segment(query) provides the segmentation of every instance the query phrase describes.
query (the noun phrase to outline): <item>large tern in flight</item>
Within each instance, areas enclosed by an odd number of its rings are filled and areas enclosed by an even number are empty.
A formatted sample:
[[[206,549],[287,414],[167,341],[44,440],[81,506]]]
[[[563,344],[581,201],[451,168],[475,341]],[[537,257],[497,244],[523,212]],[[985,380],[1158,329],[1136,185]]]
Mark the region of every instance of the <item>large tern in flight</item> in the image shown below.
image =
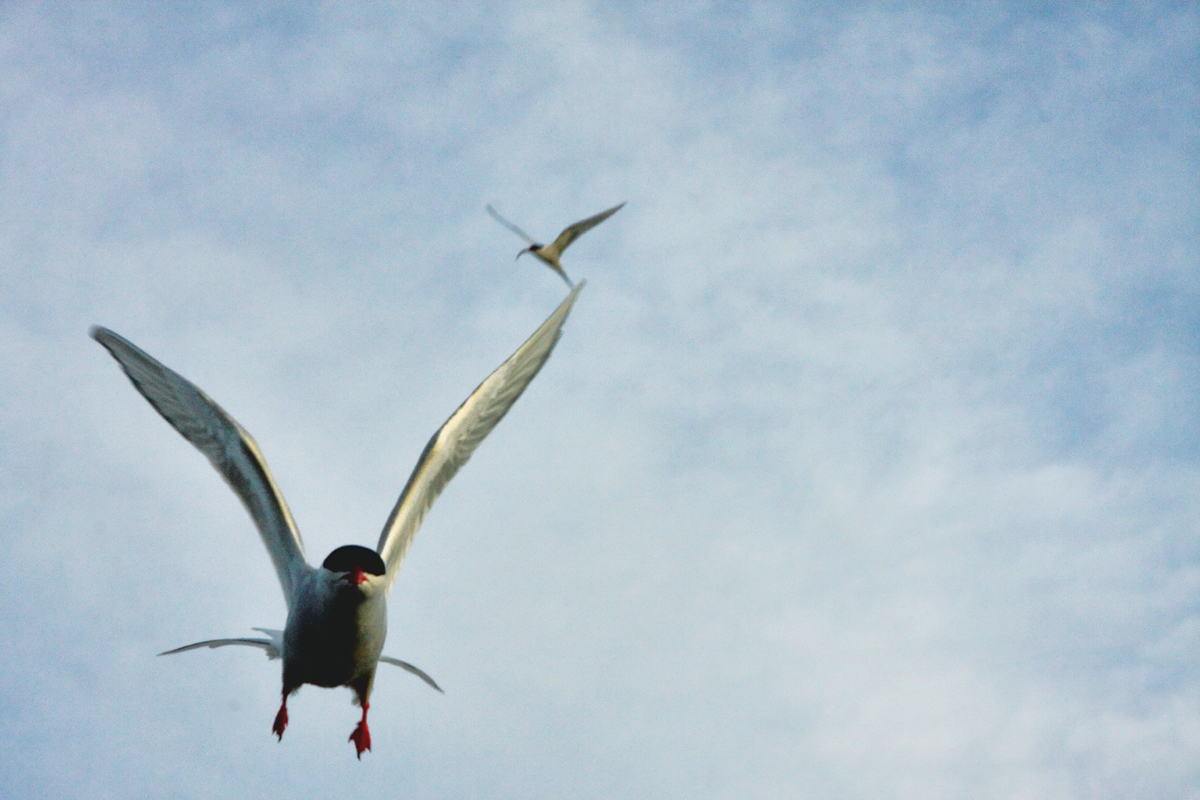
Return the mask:
[[[502,217],[490,204],[486,206],[488,213],[495,219],[510,230],[528,242],[530,246],[517,253],[517,258],[526,253],[532,253],[560,275],[573,290],[574,285],[565,272],[560,262],[561,255],[570,244],[579,236],[602,222],[622,208],[625,201],[613,207],[565,228],[551,244],[543,246],[517,226]]]
[[[169,651],[163,655],[204,647],[247,645],[264,649],[270,658],[282,658],[282,703],[271,730],[281,739],[288,722],[287,698],[306,683],[324,687],[348,686],[362,709],[362,718],[350,736],[358,757],[372,746],[366,717],[376,669],[380,661],[405,668],[441,691],[429,676],[410,664],[382,655],[386,634],[386,596],[423,518],[442,490],[516,401],[549,358],[583,283],[579,285],[510,358],[487,377],[429,440],[384,527],[376,550],[350,544],[335,549],[318,568],[307,563],[300,533],[256,443],[248,432],[201,390],[116,333],[96,325],[90,335],[107,348],[145,398],[181,434],[208,458],[247,508],[265,544],[281,584],[288,609],[284,631],[258,628],[270,638],[211,639]]]

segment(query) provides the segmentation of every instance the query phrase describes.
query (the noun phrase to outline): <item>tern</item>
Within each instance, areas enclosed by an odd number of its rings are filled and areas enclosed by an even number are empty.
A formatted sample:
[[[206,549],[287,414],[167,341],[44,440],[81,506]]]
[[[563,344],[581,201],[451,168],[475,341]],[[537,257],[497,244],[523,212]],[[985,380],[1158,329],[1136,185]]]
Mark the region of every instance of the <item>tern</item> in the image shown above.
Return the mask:
[[[526,253],[532,253],[561,276],[571,289],[576,287],[565,272],[560,262],[561,255],[574,240],[584,233],[602,222],[622,208],[626,203],[623,202],[593,216],[570,225],[562,231],[552,244],[543,246],[520,228],[502,217],[490,204],[485,207],[488,213],[500,223],[519,236],[529,242],[530,246],[517,253],[517,258]]]
[[[243,645],[264,649],[270,659],[282,658],[282,702],[271,729],[281,739],[288,722],[287,699],[304,684],[350,687],[363,715],[351,735],[358,759],[371,745],[366,713],[379,661],[407,669],[441,692],[431,677],[413,665],[382,655],[387,629],[386,596],[422,520],[442,490],[512,406],[545,364],[561,335],[561,329],[583,285],[582,281],[516,352],[485,379],[428,441],[384,527],[375,551],[355,544],[334,549],[319,567],[309,565],[298,528],[257,444],[248,432],[204,392],[118,334],[94,325],[89,333],[110,352],[139,391],[172,426],[207,457],[247,508],[267,549],[281,584],[288,609],[284,630],[257,628],[268,638],[237,638],[208,640],[167,651],[162,656],[198,648]]]

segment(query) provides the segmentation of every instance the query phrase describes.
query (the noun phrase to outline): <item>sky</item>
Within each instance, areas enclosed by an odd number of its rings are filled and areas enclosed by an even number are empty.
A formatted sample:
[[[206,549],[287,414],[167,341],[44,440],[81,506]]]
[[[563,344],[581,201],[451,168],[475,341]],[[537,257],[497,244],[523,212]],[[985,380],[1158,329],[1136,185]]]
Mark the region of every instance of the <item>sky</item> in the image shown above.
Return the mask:
[[[1200,162],[1200,14],[1194,4],[390,4],[5,3],[0,9],[0,695],[0,797],[811,798],[1200,798]],[[427,438],[563,299],[567,287],[484,212],[486,203],[544,241],[574,221],[625,200],[623,210],[575,242],[562,261],[571,278],[588,280],[551,360],[427,516],[390,596],[387,654],[416,663],[444,687],[442,697],[405,672],[381,665],[370,707],[373,750],[358,761],[346,738],[359,718],[347,689],[302,688],[281,743],[272,736],[280,667],[249,647],[155,655],[194,641],[284,626],[284,598],[248,515],[206,460],[156,415],[87,330],[107,325],[199,385],[256,437],[316,562],[342,543],[373,545]]]

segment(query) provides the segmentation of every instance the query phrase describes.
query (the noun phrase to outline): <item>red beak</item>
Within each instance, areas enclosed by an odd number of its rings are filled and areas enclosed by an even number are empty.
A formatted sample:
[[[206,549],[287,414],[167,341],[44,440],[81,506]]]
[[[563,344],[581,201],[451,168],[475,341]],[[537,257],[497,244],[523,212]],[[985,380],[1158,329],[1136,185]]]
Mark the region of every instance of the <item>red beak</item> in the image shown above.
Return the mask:
[[[354,583],[357,585],[367,582],[367,577],[361,566],[356,566],[354,573]]]

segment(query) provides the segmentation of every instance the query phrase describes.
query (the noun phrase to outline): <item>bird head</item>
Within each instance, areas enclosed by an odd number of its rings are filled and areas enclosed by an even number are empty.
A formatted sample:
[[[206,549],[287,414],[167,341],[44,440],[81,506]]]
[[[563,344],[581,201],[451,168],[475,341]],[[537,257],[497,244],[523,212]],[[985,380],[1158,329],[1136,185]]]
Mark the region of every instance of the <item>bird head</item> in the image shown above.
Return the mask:
[[[377,552],[358,545],[346,545],[333,550],[322,564],[323,568],[331,572],[347,576],[347,579],[355,585],[360,585],[371,580],[371,576],[382,577],[385,573],[385,565]]]
[[[522,250],[518,253],[516,258],[519,259],[520,256],[527,253],[533,253],[540,249],[544,246],[540,244],[533,244],[528,247]]]

